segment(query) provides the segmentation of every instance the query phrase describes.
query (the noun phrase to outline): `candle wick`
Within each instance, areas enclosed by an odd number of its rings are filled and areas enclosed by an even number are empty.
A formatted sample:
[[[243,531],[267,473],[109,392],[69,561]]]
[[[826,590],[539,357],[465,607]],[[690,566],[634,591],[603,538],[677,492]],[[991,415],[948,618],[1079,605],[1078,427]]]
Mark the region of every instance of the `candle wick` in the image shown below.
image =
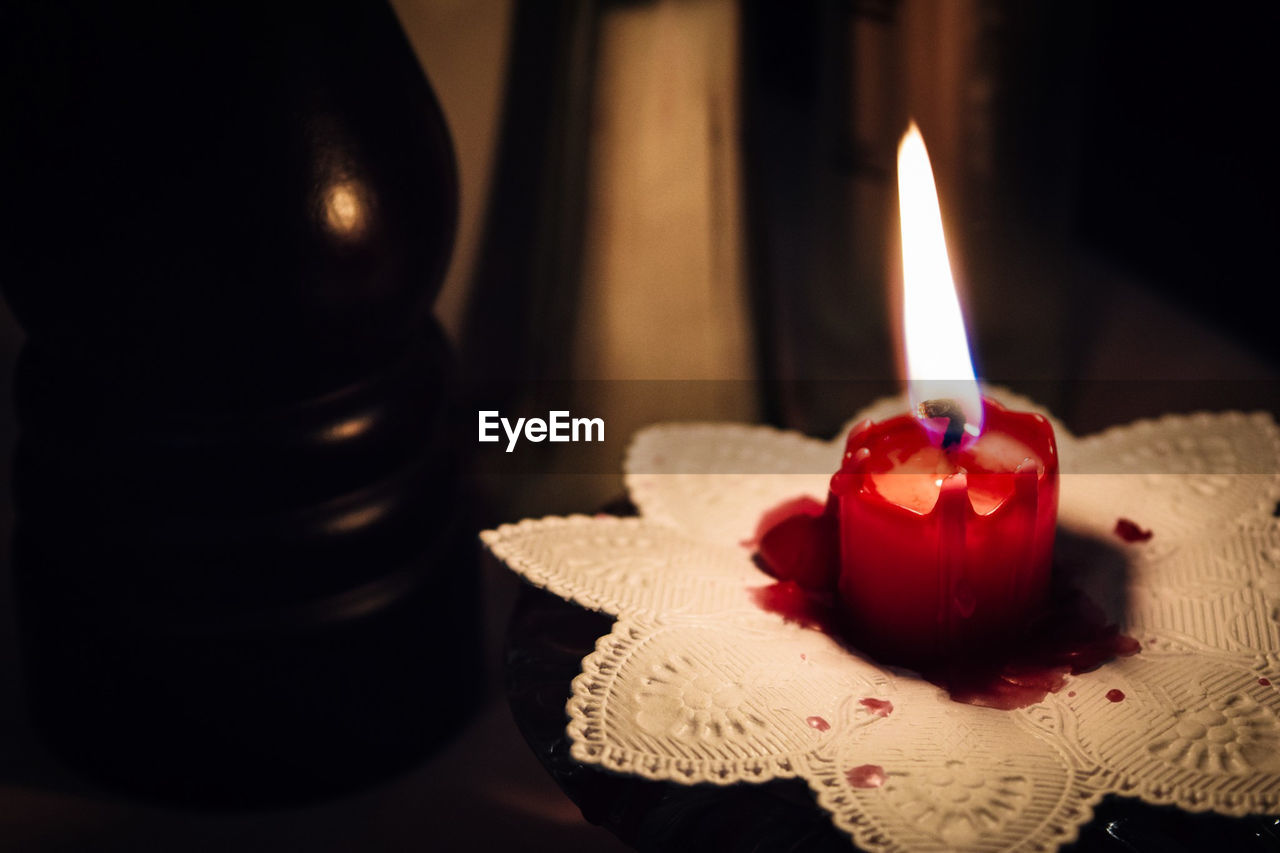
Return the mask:
[[[945,418],[949,421],[942,438],[942,449],[951,450],[959,445],[964,435],[966,420],[964,413],[959,403],[953,399],[941,398],[921,402],[917,408],[921,417],[926,419]]]

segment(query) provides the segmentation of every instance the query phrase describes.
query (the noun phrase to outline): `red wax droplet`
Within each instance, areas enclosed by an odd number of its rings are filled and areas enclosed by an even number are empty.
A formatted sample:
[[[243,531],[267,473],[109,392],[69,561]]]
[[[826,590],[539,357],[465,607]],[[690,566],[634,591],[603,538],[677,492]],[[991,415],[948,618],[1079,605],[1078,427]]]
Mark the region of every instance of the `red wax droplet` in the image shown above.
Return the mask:
[[[1125,696],[1124,692],[1118,689],[1110,689],[1105,695],[1108,700],[1112,702],[1119,702],[1124,700]]]
[[[1069,698],[1073,698],[1077,695],[1076,691],[1073,690],[1068,692],[1068,694],[1067,694]]]
[[[806,723],[812,728],[819,731],[826,731],[830,729],[829,723],[823,718],[819,716],[810,716],[806,718]]]
[[[1150,540],[1153,536],[1153,531],[1149,530],[1144,530],[1135,523],[1127,519],[1121,518],[1117,520],[1114,533],[1126,542],[1145,542]]]
[[[807,660],[807,656],[805,652],[800,654],[800,659],[803,660]]]
[[[886,775],[882,767],[878,765],[867,764],[852,768],[846,772],[846,778],[851,786],[857,788],[877,788],[883,785],[886,779]]]
[[[893,705],[891,701],[874,698],[864,698],[860,700],[860,704],[873,714],[882,717],[887,717],[893,710]]]
[[[1264,686],[1270,686],[1271,682],[1268,678],[1264,677],[1260,677],[1258,680],[1259,685]]]

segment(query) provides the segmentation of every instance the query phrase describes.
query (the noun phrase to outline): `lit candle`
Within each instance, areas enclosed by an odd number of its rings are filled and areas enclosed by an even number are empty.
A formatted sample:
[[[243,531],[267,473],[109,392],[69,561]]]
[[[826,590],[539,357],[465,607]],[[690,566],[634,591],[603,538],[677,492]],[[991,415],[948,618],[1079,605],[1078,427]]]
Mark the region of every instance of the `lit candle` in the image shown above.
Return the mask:
[[[904,337],[911,413],[876,424],[863,421],[849,435],[841,470],[832,477],[827,513],[838,523],[838,594],[847,624],[862,648],[890,661],[915,664],[943,661],[1010,637],[1040,608],[1048,588],[1058,497],[1058,463],[1052,428],[1042,415],[1009,411],[979,395],[947,255],[932,173],[922,138],[913,123],[899,149],[899,183],[904,275]]]

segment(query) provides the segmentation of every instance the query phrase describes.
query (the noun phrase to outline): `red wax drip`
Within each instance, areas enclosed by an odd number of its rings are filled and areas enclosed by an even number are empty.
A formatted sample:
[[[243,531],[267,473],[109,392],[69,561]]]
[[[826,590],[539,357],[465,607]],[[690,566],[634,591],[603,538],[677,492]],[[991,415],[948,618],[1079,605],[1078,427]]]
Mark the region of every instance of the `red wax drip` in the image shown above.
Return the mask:
[[[1268,678],[1264,677],[1260,677],[1258,680],[1259,685],[1264,686],[1270,686],[1272,682]]]
[[[1077,695],[1076,691],[1073,690],[1068,692],[1068,694],[1067,694],[1069,698],[1073,698]]]
[[[1153,538],[1153,531],[1149,530],[1144,530],[1135,523],[1127,519],[1121,518],[1117,520],[1114,531],[1117,536],[1127,542],[1146,542]]]
[[[886,779],[885,769],[878,765],[868,764],[851,768],[846,773],[846,779],[853,788],[877,788],[883,785]]]
[[[817,716],[810,716],[806,718],[806,723],[812,728],[818,731],[826,731],[830,729],[830,725],[823,717]]]
[[[866,708],[873,714],[882,717],[887,717],[893,710],[893,705],[891,701],[874,698],[864,698],[860,700],[860,704]]]
[[[947,690],[954,701],[1007,710],[1031,706],[1064,688],[1069,676],[1092,670],[1114,657],[1133,655],[1142,649],[1140,643],[1107,621],[1104,612],[1079,591],[1064,587],[1051,591],[1049,608],[1028,625],[1022,638],[992,647],[987,652],[922,675]],[[806,499],[787,502],[762,519],[756,540],[763,544],[771,535],[766,521],[776,525],[801,515],[811,520],[798,534],[794,528],[776,542],[782,545],[756,555],[763,568],[781,581],[752,591],[757,605],[802,626],[825,631],[856,650],[859,631],[844,622],[835,601],[834,581],[814,585],[811,579],[837,576],[838,566],[834,549],[804,538],[826,538],[833,544],[836,533],[821,516],[812,515],[818,502]],[[829,569],[814,570],[814,559],[828,559]]]
[[[1111,689],[1104,695],[1108,700],[1114,703],[1122,701],[1126,698],[1124,692],[1118,689]]]

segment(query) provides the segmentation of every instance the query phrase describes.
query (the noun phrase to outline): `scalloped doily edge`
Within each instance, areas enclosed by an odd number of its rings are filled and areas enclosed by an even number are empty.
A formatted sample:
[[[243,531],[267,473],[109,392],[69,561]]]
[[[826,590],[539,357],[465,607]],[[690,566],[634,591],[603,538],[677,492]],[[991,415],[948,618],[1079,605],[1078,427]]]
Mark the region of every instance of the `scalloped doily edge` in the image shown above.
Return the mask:
[[[515,523],[503,524],[494,529],[481,531],[479,535],[482,542],[494,555],[528,583],[590,610],[618,617],[619,612],[607,606],[595,593],[581,586],[554,576],[507,545],[506,538],[511,535],[532,528],[547,526],[571,526],[594,522],[601,519],[581,514],[565,516],[549,516],[537,519],[525,519]],[[643,517],[623,518],[610,516],[611,520],[638,526],[644,522]]]
[[[688,786],[710,782],[725,786],[741,782],[760,784],[782,778],[803,778],[811,752],[795,753],[773,756],[757,756],[733,760],[658,758],[647,764],[608,746],[600,736],[604,729],[603,706],[595,702],[593,696],[607,692],[607,686],[622,661],[618,658],[630,649],[629,644],[612,642],[621,632],[633,633],[645,630],[639,621],[627,616],[616,620],[610,632],[599,638],[593,651],[582,662],[582,672],[573,679],[571,696],[566,703],[571,756],[582,763],[596,765],[614,772],[638,775],[653,781],[671,782]]]
[[[883,835],[869,819],[850,824],[842,818],[840,804],[832,802],[841,795],[840,790],[817,776],[805,776],[819,807],[831,815],[833,825],[850,835],[861,849],[883,851],[887,853],[909,853],[909,848]],[[1095,807],[1109,792],[1078,785],[1074,790],[1079,800],[1069,817],[1077,820],[1073,823],[1054,823],[1049,828],[1049,836],[1040,842],[1017,848],[1037,853],[1054,853],[1063,845],[1072,843],[1078,840],[1081,828],[1093,820]]]

